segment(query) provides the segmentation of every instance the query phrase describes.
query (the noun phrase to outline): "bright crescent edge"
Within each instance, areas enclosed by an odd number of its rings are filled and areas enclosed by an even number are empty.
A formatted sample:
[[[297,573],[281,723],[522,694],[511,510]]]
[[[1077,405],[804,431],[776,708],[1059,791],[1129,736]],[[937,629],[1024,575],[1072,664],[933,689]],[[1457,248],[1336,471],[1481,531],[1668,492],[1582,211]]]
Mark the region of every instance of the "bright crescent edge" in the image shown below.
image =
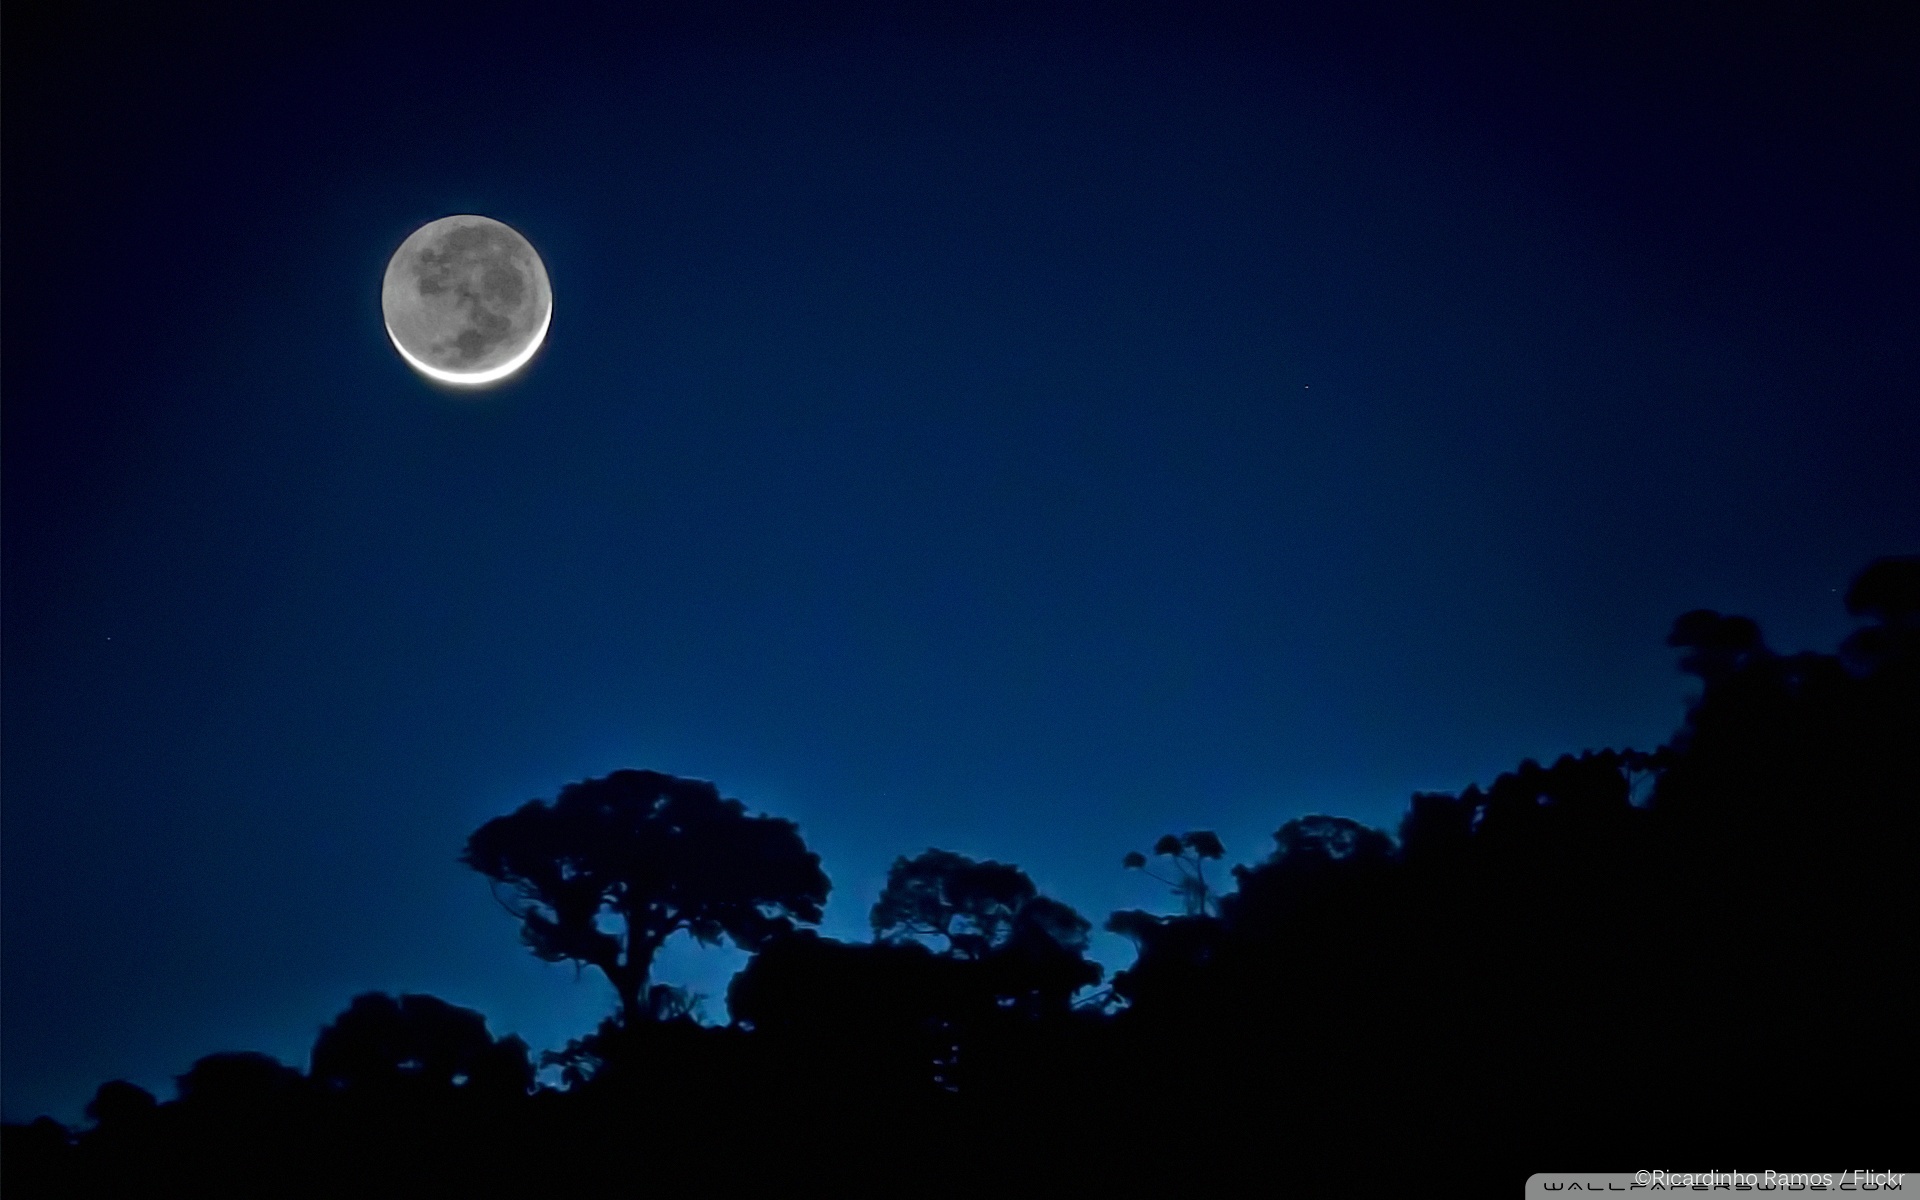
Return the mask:
[[[429,378],[456,386],[476,387],[501,380],[523,367],[539,349],[550,326],[553,304],[550,298],[539,329],[517,356],[502,364],[484,371],[465,373],[453,372],[429,365],[410,353],[397,337],[390,321],[382,321],[395,348],[410,365]]]

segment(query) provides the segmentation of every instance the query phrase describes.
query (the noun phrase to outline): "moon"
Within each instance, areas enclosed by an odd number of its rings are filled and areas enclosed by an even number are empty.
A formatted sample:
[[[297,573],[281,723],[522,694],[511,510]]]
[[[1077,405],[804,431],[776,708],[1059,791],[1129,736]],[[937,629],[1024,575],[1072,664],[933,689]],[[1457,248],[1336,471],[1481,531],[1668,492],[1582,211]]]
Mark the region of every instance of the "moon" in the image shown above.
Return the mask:
[[[456,215],[439,218],[415,230],[392,255],[383,280],[382,306],[386,329],[397,351],[414,369],[433,380],[462,387],[482,386],[504,379],[525,366],[542,344],[552,317],[552,293],[545,266],[526,237],[500,221],[477,215]]]

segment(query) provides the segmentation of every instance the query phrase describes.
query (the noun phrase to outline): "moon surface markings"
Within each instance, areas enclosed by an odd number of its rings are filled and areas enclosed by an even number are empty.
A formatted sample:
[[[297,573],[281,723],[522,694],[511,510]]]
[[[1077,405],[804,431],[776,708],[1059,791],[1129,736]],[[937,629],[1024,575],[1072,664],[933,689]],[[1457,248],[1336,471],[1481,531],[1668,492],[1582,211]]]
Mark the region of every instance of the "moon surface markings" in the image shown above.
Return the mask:
[[[405,360],[420,372],[443,382],[470,386],[501,380],[525,364],[541,344],[551,321],[552,295],[543,263],[524,237],[501,222],[475,215],[458,215],[434,221],[411,234],[391,259],[383,285],[382,305],[390,338]]]

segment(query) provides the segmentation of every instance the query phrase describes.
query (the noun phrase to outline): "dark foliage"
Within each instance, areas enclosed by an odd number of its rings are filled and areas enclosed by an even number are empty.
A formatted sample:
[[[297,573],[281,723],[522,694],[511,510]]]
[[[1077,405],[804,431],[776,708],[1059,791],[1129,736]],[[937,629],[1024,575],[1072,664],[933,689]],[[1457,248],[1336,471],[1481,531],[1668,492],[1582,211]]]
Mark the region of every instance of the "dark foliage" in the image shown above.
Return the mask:
[[[488,1031],[485,1019],[478,1011],[454,1006],[432,995],[368,993],[356,998],[345,1012],[321,1031],[312,1051],[310,1077],[316,1086],[334,1092],[418,1096],[439,1093],[458,1087],[505,1097],[528,1094],[534,1085],[534,1072],[525,1042],[516,1036],[495,1040]]]
[[[1702,611],[1680,617],[1669,640],[1703,687],[1676,736],[1654,752],[1603,750],[1522,765],[1483,788],[1414,795],[1394,837],[1341,817],[1308,815],[1281,824],[1267,858],[1232,870],[1233,890],[1217,895],[1201,871],[1226,850],[1204,830],[1159,839],[1180,913],[1117,912],[1106,923],[1139,951],[1104,993],[1086,953],[1089,923],[1012,866],[936,850],[896,862],[872,915],[874,941],[842,944],[792,924],[817,919],[828,884],[791,823],[751,816],[706,785],[638,771],[576,785],[477,831],[466,860],[505,887],[536,953],[598,966],[621,986],[621,1010],[556,1055],[560,1087],[534,1088],[525,1044],[491,1037],[480,1015],[427,996],[364,995],[319,1035],[308,1075],[256,1054],[215,1054],[195,1064],[166,1103],[121,1080],[102,1086],[77,1133],[45,1120],[4,1131],[7,1194],[391,1195],[636,1194],[658,1187],[892,1189],[914,1192],[1147,1190],[1155,1177],[1213,1184],[1261,1174],[1321,1194],[1314,1172],[1479,1168],[1512,1185],[1545,1163],[1658,1162],[1704,1153],[1721,1161],[1880,1161],[1907,1139],[1893,1087],[1911,1068],[1909,990],[1898,965],[1914,957],[1907,881],[1920,796],[1920,558],[1875,562],[1847,593],[1848,610],[1870,621],[1832,655],[1773,653],[1750,620]],[[653,951],[676,928],[755,952],[728,992],[729,1027],[699,1025],[684,992],[644,982]]]
[[[1158,839],[1153,848],[1155,858],[1165,857],[1171,864],[1172,876],[1153,871],[1145,854],[1135,851],[1124,856],[1122,863],[1124,869],[1138,870],[1167,885],[1181,901],[1186,915],[1195,916],[1217,913],[1218,898],[1205,872],[1205,862],[1224,857],[1224,847],[1217,835],[1211,831],[1199,830],[1179,835],[1167,834]]]
[[[569,960],[599,968],[616,988],[629,1021],[646,1017],[643,1000],[654,955],[671,935],[684,930],[706,945],[728,940],[750,951],[798,921],[818,922],[830,885],[815,855],[807,851],[793,822],[748,814],[737,800],[722,799],[713,784],[645,771],[620,771],[606,777],[568,785],[554,802],[531,801],[512,814],[485,823],[470,839],[461,860],[510,893],[502,902],[522,924],[523,941],[547,962]],[[606,917],[618,923],[618,933],[601,928]]]

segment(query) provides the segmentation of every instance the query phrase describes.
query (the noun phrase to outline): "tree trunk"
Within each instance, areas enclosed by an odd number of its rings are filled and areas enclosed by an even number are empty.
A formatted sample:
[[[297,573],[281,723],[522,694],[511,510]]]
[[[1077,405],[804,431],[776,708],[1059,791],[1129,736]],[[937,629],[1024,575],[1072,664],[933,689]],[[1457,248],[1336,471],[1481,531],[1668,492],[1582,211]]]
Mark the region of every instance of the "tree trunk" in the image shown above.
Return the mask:
[[[658,942],[652,939],[636,936],[629,917],[629,931],[624,960],[605,972],[620,998],[622,1021],[630,1027],[653,1016],[645,1002],[645,998],[652,960],[658,948]]]
[[[620,1002],[623,1024],[631,1028],[647,1016],[643,1009],[644,977],[623,968],[613,980]]]

